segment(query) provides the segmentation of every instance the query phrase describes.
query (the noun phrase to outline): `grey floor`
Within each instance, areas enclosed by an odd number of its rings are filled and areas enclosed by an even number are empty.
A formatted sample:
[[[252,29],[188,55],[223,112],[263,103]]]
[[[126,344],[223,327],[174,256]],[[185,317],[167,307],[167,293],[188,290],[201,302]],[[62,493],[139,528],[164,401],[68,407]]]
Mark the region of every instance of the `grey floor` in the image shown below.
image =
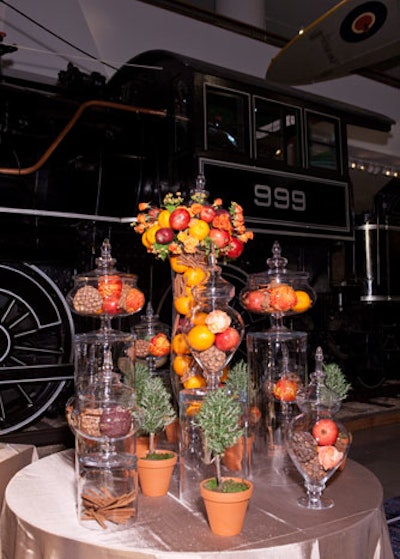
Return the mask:
[[[378,426],[355,431],[353,434],[353,441],[349,453],[350,458],[365,466],[375,474],[381,482],[384,490],[384,499],[400,496],[400,422],[395,424]]]

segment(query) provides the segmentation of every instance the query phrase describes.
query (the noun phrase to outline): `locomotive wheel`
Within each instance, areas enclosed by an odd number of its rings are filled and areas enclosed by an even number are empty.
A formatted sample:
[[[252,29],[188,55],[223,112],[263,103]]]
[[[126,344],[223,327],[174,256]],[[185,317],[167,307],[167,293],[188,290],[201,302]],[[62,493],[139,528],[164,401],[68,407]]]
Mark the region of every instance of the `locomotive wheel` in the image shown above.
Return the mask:
[[[67,381],[73,379],[73,367],[72,358],[74,329],[70,311],[60,291],[51,279],[35,266],[22,263],[0,263],[0,436],[20,429],[30,424],[43,414],[59,395]]]

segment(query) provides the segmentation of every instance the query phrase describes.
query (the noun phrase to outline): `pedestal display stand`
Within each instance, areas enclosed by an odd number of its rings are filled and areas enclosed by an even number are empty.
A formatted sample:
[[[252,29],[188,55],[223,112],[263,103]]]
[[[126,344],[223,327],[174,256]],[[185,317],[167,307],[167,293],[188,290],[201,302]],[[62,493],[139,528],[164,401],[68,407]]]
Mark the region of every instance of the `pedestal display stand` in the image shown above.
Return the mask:
[[[308,274],[304,272],[294,272],[287,269],[288,260],[282,256],[279,243],[275,242],[272,249],[272,257],[267,260],[268,268],[265,272],[250,275],[246,286],[240,294],[241,303],[246,310],[261,315],[269,315],[272,324],[268,330],[260,332],[250,332],[247,336],[248,361],[252,386],[250,406],[257,408],[261,412],[262,420],[256,424],[255,445],[257,453],[275,453],[284,451],[287,429],[296,408],[296,396],[307,380],[307,333],[289,330],[284,324],[284,318],[308,311],[315,302],[316,296],[308,282]]]

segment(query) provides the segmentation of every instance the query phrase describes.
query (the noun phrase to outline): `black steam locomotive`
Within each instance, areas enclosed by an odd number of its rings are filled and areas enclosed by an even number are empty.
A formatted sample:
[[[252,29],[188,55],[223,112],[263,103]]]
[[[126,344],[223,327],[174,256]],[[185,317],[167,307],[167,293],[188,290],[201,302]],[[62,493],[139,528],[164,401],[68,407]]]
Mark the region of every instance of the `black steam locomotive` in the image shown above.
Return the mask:
[[[57,85],[49,85],[24,78],[0,77],[0,435],[22,428],[43,413],[73,378],[73,337],[75,329],[88,326],[73,320],[64,299],[75,273],[93,269],[103,238],[109,237],[119,269],[139,274],[139,284],[165,321],[170,311],[166,265],[149,257],[130,226],[140,201],[160,202],[167,191],[189,191],[199,173],[204,174],[210,195],[236,201],[243,206],[247,224],[256,234],[238,263],[224,266],[224,273],[240,290],[250,272],[263,270],[274,240],[278,239],[291,267],[310,272],[310,280],[318,294],[318,302],[312,310],[289,325],[308,332],[311,346],[320,344],[351,376],[372,387],[382,380],[399,360],[396,325],[397,303],[400,299],[400,284],[395,263],[400,247],[398,180],[393,180],[372,202],[369,216],[355,216],[348,164],[346,126],[350,124],[388,132],[394,122],[384,116],[171,53],[153,50],[135,57],[106,82],[99,74],[85,75],[71,65],[59,75]],[[245,317],[248,330],[262,327],[251,315]]]

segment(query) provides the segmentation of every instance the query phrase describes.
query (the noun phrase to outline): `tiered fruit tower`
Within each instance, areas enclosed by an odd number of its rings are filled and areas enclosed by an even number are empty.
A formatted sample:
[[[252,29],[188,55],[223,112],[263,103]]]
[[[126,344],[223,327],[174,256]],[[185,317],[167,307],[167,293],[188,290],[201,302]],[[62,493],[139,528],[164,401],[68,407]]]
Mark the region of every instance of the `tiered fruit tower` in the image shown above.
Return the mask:
[[[144,304],[144,294],[136,287],[137,275],[119,273],[115,268],[115,261],[111,256],[111,246],[106,238],[101,249],[101,257],[97,259],[97,268],[89,273],[77,275],[73,287],[67,299],[74,312],[84,317],[101,318],[100,330],[76,335],[76,356],[75,397],[68,402],[67,415],[76,439],[76,458],[78,518],[85,527],[101,530],[123,529],[132,525],[137,515],[137,490],[136,457],[134,453],[134,435],[141,425],[140,409],[136,406],[136,395],[133,389],[121,382],[121,376],[116,366],[120,358],[126,358],[134,339],[132,335],[112,329],[111,322],[114,317],[128,316],[140,311]]]
[[[282,256],[279,242],[274,242],[272,250],[272,257],[267,260],[268,269],[263,272],[249,275],[248,282],[240,295],[241,304],[247,310],[253,313],[270,317],[271,327],[265,331],[247,333],[248,362],[254,388],[255,401],[250,403],[261,411],[263,421],[257,423],[259,445],[266,446],[266,451],[271,452],[283,449],[288,425],[293,412],[297,393],[306,380],[307,358],[307,333],[291,330],[284,326],[284,317],[292,316],[309,310],[314,303],[316,296],[308,282],[308,274],[304,272],[294,272],[287,269],[287,259]]]

